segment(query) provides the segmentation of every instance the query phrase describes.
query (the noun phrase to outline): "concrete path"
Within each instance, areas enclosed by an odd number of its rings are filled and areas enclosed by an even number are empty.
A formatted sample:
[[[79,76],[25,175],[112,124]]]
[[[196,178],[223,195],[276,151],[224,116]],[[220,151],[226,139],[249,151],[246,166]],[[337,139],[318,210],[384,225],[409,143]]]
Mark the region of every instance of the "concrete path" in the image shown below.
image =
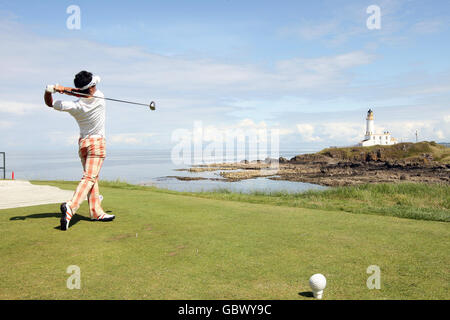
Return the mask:
[[[63,190],[53,186],[33,185],[30,182],[21,180],[0,180],[0,209],[14,208],[21,207],[55,203],[61,203],[70,200],[74,191]]]

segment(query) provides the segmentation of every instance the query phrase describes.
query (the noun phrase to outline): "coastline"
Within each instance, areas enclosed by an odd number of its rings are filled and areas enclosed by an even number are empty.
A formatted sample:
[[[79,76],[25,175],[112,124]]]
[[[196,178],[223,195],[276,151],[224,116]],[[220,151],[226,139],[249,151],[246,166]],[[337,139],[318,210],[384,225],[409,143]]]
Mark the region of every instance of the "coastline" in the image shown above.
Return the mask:
[[[278,180],[309,183],[325,186],[347,186],[371,183],[394,183],[398,182],[437,183],[450,185],[450,165],[447,160],[439,161],[433,151],[410,155],[418,146],[435,147],[433,143],[424,142],[416,144],[406,143],[388,147],[382,146],[364,149],[360,147],[344,148],[334,148],[326,149],[314,154],[304,154],[293,157],[289,160],[284,158],[249,161],[244,160],[237,163],[221,163],[205,165],[199,165],[183,170],[193,173],[215,171],[219,171],[223,181],[233,182],[262,177],[272,180]],[[181,177],[185,181],[198,178]],[[398,149],[406,155],[395,153]],[[448,158],[448,152],[443,154]]]

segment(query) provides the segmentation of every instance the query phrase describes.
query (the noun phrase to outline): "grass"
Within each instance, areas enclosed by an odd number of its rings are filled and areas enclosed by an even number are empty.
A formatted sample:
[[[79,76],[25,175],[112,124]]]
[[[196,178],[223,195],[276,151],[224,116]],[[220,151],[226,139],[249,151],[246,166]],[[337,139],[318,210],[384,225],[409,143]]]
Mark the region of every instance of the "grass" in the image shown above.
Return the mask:
[[[105,210],[111,210],[118,218],[112,223],[89,222],[86,202],[82,205],[70,229],[65,232],[59,230],[59,204],[0,210],[0,299],[311,299],[303,293],[309,291],[308,278],[315,273],[323,273],[328,281],[324,299],[448,299],[450,286],[449,263],[450,224],[443,222],[403,219],[396,217],[347,213],[337,210],[324,210],[248,202],[213,199],[115,182],[102,182],[100,186]],[[67,268],[70,264],[81,267],[81,290],[66,289]],[[381,290],[370,290],[366,287],[367,269],[371,264],[381,267]],[[65,189],[74,190],[76,182],[40,182]]]
[[[224,190],[217,192],[208,192],[197,194],[201,197],[215,199],[268,204],[280,206],[295,207],[348,212],[360,214],[371,214],[393,216],[401,218],[450,222],[450,186],[442,184],[396,183],[398,184],[367,184],[363,185],[332,188],[324,190],[312,190],[301,193],[276,192],[272,193],[256,192],[251,194],[239,193],[234,193]]]
[[[394,145],[387,146],[379,145],[367,147],[351,147],[331,148],[327,148],[317,153],[336,157],[347,160],[351,160],[356,158],[360,158],[362,153],[365,155],[372,152],[376,153],[380,151],[386,159],[395,160],[412,160],[420,157],[424,154],[428,154],[432,156],[434,160],[443,163],[450,163],[450,148],[432,141],[431,142],[425,141],[415,143],[401,143]]]

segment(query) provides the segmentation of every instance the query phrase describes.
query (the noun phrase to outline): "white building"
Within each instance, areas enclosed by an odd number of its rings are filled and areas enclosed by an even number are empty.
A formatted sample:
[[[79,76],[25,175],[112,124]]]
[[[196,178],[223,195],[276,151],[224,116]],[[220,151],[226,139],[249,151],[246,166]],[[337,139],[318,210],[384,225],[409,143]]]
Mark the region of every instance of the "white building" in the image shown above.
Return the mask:
[[[367,113],[366,124],[366,131],[365,135],[364,140],[359,143],[358,146],[363,146],[386,145],[393,145],[399,142],[396,139],[390,136],[392,135],[387,131],[382,134],[375,133],[374,126],[374,119],[373,112],[370,108]]]

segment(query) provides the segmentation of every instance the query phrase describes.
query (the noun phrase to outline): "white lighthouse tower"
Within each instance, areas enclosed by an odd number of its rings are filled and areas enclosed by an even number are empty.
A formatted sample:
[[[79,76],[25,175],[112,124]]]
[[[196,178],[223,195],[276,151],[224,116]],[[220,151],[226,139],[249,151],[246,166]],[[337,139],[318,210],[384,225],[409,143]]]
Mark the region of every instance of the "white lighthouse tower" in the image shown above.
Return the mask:
[[[373,111],[370,109],[369,109],[367,114],[366,121],[366,130],[365,139],[366,139],[375,133],[374,130],[374,120]]]
[[[370,108],[367,113],[366,122],[366,131],[365,135],[364,140],[357,145],[362,146],[387,145],[392,145],[398,143],[397,139],[391,137],[390,132],[386,131],[382,134],[375,133],[374,122],[374,114]]]

